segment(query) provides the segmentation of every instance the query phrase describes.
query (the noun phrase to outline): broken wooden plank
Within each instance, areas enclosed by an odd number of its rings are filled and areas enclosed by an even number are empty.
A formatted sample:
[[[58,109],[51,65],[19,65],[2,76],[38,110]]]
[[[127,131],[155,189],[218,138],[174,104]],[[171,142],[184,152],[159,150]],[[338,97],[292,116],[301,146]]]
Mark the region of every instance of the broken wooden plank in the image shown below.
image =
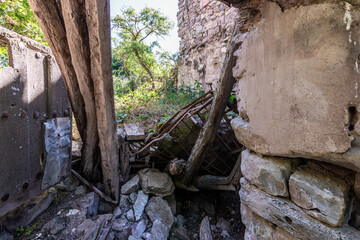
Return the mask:
[[[213,142],[218,129],[231,93],[233,86],[236,81],[232,73],[232,69],[236,63],[236,58],[233,53],[239,48],[240,44],[235,41],[236,36],[238,35],[239,31],[237,24],[235,24],[234,29],[231,40],[228,45],[224,62],[220,76],[220,82],[217,88],[213,102],[211,108],[208,119],[203,130],[201,131],[197,140],[192,150],[189,158],[187,162],[187,166],[186,171],[182,179],[182,181],[185,185],[190,183],[203,162],[203,157]]]

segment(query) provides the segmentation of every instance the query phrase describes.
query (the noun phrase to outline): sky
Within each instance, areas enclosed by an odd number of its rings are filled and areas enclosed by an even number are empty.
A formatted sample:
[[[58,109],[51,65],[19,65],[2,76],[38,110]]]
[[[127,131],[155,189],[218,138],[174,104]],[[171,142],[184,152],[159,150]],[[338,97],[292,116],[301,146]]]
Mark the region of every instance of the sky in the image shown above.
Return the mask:
[[[110,0],[110,4],[111,16],[112,17],[116,16],[123,7],[130,6],[136,9],[137,13],[143,8],[147,6],[160,10],[166,16],[175,23],[174,29],[170,33],[170,34],[163,39],[159,38],[158,40],[161,46],[164,50],[169,51],[173,54],[179,50],[179,40],[177,33],[177,19],[176,15],[178,10],[178,0],[119,0]]]

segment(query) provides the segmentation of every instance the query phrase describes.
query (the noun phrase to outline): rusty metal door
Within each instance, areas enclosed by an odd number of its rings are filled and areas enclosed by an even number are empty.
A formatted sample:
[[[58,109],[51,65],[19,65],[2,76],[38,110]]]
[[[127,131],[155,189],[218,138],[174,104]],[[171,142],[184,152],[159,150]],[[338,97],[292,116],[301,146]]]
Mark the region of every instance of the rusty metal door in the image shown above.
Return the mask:
[[[0,189],[0,217],[37,195],[69,174],[70,168],[71,124],[70,109],[60,72],[49,49],[31,40],[0,27],[0,41],[7,43],[9,51],[10,67],[0,69]],[[50,141],[44,139],[44,133],[47,131],[53,145],[62,148],[62,157],[57,159],[55,163],[53,158],[49,160],[48,156],[54,155],[52,151],[58,150],[50,148],[50,154],[45,148],[45,143]],[[65,129],[66,135],[60,134]]]

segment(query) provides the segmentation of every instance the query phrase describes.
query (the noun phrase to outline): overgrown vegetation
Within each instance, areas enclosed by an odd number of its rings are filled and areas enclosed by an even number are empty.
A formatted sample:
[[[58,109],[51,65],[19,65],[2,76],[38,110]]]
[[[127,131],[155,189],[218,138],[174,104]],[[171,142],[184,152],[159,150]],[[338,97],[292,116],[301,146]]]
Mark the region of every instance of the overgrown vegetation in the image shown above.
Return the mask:
[[[46,40],[32,11],[27,1],[28,0],[4,0],[0,2],[0,25],[21,35],[29,37],[42,44],[47,45]],[[8,51],[7,44],[0,42],[0,68],[7,67],[9,62],[8,55]]]
[[[178,53],[172,54],[162,49],[157,40],[166,36],[174,25],[170,20],[159,11],[155,9],[147,7],[143,9],[138,13],[132,7],[128,7],[121,10],[119,15],[112,19],[112,27],[116,34],[116,37],[112,39],[114,44],[113,53],[114,82],[116,113],[118,122],[129,121],[141,121],[154,118],[170,116],[179,109],[195,99],[202,94],[202,89],[201,84],[197,83],[195,87],[185,86],[178,87],[177,81],[178,61]]]
[[[165,37],[174,26],[174,23],[158,10],[146,7],[137,13],[133,7],[122,8],[116,17],[112,18],[112,28],[116,35],[113,39],[112,60],[115,98],[116,112],[118,123],[125,121],[140,121],[162,117],[162,119],[171,115],[179,109],[195,99],[203,93],[201,84],[195,81],[195,86],[178,86],[177,77],[179,53],[171,53],[163,50],[159,44],[158,39]],[[43,44],[47,45],[46,40],[27,1],[28,0],[4,0],[0,5],[0,25]],[[8,66],[8,53],[6,44],[0,42],[0,68]]]

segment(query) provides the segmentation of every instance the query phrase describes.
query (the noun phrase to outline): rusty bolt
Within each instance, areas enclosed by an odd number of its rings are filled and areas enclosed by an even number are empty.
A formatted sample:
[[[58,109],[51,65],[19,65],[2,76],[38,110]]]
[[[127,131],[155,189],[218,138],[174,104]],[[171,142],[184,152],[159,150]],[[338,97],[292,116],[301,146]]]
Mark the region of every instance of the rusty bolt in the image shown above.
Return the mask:
[[[64,110],[64,115],[67,116],[69,116],[69,110],[67,109]]]
[[[35,58],[39,59],[41,57],[41,53],[37,52],[35,55]]]
[[[9,113],[6,111],[4,111],[1,116],[1,118],[8,118],[9,117]]]
[[[57,111],[55,109],[52,114],[52,117],[55,118],[57,117]]]
[[[24,110],[22,110],[20,116],[21,118],[25,118],[27,116],[27,112]]]
[[[35,119],[39,119],[38,118],[40,114],[38,111],[35,111],[33,116]]]

